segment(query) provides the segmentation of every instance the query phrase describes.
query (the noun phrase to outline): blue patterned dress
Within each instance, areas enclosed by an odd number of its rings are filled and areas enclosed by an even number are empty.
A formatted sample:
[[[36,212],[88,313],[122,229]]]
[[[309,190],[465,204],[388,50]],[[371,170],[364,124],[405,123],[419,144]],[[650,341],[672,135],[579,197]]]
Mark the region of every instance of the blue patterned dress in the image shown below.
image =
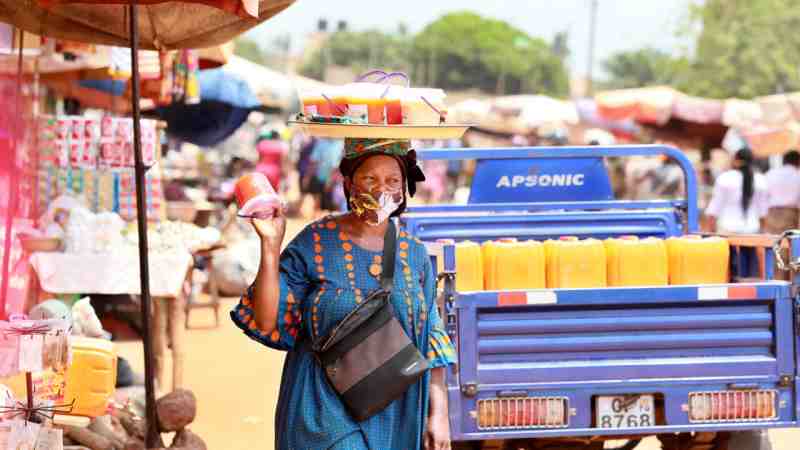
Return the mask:
[[[378,288],[382,254],[359,247],[341,229],[335,217],[328,217],[306,227],[283,251],[280,262],[280,298],[277,329],[268,335],[260,331],[254,322],[252,306],[252,288],[231,313],[233,321],[251,338],[273,349],[288,351],[283,371],[275,422],[276,450],[334,449],[339,450],[415,450],[421,448],[422,434],[427,416],[429,374],[381,412],[366,421],[358,423],[351,419],[314,358],[297,340],[324,335],[374,290]],[[431,263],[426,250],[422,243],[401,230],[397,243],[397,261],[392,302],[401,324],[423,354],[427,355],[432,367],[442,367],[455,361],[454,349],[446,333],[434,300],[435,284]]]

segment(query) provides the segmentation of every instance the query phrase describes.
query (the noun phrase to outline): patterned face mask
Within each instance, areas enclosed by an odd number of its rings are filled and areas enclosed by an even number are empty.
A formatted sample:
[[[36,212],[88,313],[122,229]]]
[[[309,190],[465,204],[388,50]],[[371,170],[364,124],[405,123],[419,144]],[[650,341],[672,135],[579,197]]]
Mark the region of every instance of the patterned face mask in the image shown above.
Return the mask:
[[[349,204],[353,213],[370,226],[378,226],[389,218],[394,211],[396,211],[402,202],[403,196],[401,191],[386,192],[380,191],[373,192],[363,191],[353,186],[350,196]]]

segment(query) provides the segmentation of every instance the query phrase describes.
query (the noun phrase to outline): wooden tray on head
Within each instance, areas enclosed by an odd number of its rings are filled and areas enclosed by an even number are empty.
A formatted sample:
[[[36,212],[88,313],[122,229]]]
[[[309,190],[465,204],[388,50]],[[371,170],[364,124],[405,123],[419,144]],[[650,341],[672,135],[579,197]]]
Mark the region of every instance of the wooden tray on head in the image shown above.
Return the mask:
[[[321,123],[301,121],[289,121],[289,124],[298,128],[306,134],[323,138],[341,138],[402,139],[460,139],[471,125],[459,124],[425,125],[389,125]]]

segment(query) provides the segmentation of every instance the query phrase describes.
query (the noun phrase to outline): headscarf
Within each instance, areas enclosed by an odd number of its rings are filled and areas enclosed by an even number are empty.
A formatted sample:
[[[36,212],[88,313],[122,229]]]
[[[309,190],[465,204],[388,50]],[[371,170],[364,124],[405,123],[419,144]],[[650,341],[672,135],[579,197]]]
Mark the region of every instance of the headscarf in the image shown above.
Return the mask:
[[[413,197],[416,192],[416,183],[424,181],[425,177],[418,164],[415,150],[411,149],[409,140],[389,139],[346,138],[345,141],[343,158],[339,165],[339,169],[343,176],[351,178],[356,171],[369,157],[377,155],[386,155],[395,159],[400,166],[407,189],[408,194]],[[400,215],[406,208],[406,199],[404,194],[402,203],[392,216]],[[349,201],[350,193],[345,188],[345,195]]]

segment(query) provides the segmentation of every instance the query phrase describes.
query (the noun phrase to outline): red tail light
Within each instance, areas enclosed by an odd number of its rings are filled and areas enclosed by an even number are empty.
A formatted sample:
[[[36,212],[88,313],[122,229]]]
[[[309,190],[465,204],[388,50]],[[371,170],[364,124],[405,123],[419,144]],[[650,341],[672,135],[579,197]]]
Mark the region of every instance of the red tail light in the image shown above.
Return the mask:
[[[537,428],[554,428],[565,427],[569,424],[568,400],[564,398],[540,397],[517,397],[513,398],[499,398],[478,400],[478,428],[482,430]]]
[[[690,393],[689,398],[689,414],[690,422],[696,423],[711,422],[719,422],[764,421],[777,419],[777,402],[778,396],[777,391],[765,390],[757,391],[727,391]]]

